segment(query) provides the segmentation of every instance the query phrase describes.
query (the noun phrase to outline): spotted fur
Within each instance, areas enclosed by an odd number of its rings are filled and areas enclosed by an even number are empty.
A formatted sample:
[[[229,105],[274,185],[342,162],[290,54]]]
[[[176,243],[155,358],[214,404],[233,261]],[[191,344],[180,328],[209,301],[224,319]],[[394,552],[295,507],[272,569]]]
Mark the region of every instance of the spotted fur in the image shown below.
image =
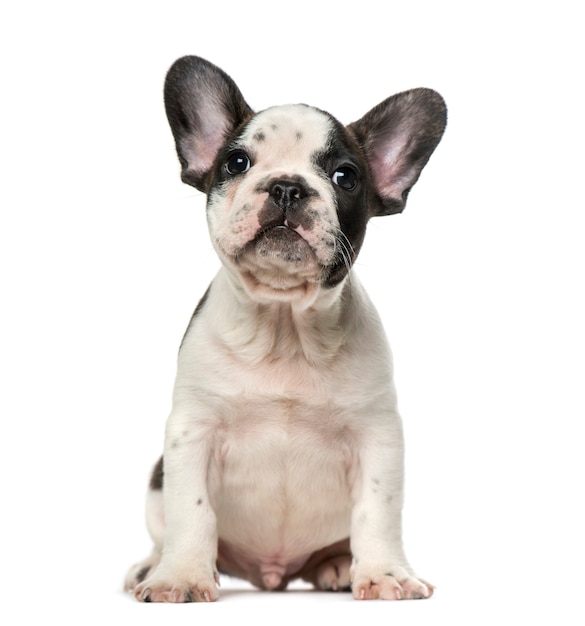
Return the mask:
[[[304,578],[322,589],[351,589],[355,599],[393,599],[430,597],[433,587],[413,574],[401,544],[401,513],[403,497],[403,439],[393,382],[391,356],[379,317],[352,270],[370,217],[401,211],[410,190],[442,135],[446,113],[441,97],[429,90],[415,90],[389,98],[347,128],[326,112],[304,105],[276,106],[254,114],[231,79],[214,65],[193,56],[181,59],[169,70],[165,91],[167,113],[175,139],[184,181],[206,192],[209,232],[222,266],[192,318],[180,349],[172,410],[167,422],[163,459],[156,465],[148,495],[147,525],[155,545],[150,557],[130,570],[125,586],[141,601],[215,601],[219,571],[246,579],[264,589],[284,589],[292,578]]]

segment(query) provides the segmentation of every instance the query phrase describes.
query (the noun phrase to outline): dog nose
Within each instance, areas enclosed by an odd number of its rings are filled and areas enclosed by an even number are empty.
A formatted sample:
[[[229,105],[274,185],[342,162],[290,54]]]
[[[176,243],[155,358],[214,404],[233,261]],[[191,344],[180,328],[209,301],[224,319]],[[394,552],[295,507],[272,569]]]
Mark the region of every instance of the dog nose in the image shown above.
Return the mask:
[[[278,207],[285,211],[285,212],[296,204],[296,203],[307,195],[303,185],[296,181],[288,179],[276,179],[269,185],[268,192]]]

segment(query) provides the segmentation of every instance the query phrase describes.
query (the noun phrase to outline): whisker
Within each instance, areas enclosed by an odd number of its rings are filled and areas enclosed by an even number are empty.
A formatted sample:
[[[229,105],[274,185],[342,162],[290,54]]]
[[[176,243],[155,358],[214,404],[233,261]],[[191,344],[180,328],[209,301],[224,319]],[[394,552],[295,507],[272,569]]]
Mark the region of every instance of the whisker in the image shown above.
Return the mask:
[[[351,267],[353,256],[354,251],[353,247],[347,237],[342,231],[338,231],[335,236],[334,242],[335,248],[335,254],[339,254],[347,270],[349,271]]]
[[[355,255],[355,251],[352,244],[351,243],[347,237],[343,232],[344,231],[338,231],[347,245],[348,248],[351,253],[351,257],[352,259]]]

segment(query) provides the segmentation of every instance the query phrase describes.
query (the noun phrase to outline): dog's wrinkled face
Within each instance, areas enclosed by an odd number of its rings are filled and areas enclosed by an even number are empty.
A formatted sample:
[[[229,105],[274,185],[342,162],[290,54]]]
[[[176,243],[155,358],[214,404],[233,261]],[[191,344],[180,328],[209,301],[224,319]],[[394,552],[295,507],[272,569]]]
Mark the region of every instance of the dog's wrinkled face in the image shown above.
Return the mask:
[[[236,138],[224,147],[217,162],[208,202],[208,217],[212,240],[223,259],[241,272],[247,289],[253,295],[290,299],[302,292],[311,293],[318,285],[333,286],[341,280],[349,268],[362,241],[367,219],[362,176],[363,163],[348,134],[326,113],[304,105],[288,105],[268,109],[253,117]]]
[[[212,241],[224,265],[255,301],[296,301],[308,307],[322,289],[329,290],[343,282],[361,247],[369,217],[401,212],[411,189],[440,139],[446,123],[446,108],[440,95],[430,89],[414,89],[388,98],[346,128],[326,112],[304,105],[274,106],[255,115],[230,77],[217,67],[198,57],[183,57],[170,68],[165,85],[165,104],[182,168],[182,180],[208,194],[208,218]]]

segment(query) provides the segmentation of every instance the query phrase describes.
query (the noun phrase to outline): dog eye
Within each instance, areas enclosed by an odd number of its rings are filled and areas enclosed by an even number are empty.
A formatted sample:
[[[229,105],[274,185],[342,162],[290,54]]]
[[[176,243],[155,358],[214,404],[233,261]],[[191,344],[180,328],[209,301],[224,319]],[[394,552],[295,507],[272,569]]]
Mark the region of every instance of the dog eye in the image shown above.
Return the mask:
[[[344,166],[337,169],[333,174],[331,178],[332,182],[345,190],[349,191],[353,190],[357,186],[358,178],[357,174],[354,169],[348,166]]]
[[[249,170],[251,163],[250,159],[247,154],[241,151],[239,151],[231,154],[228,158],[225,164],[225,169],[228,174],[232,175],[236,175],[244,173]]]

